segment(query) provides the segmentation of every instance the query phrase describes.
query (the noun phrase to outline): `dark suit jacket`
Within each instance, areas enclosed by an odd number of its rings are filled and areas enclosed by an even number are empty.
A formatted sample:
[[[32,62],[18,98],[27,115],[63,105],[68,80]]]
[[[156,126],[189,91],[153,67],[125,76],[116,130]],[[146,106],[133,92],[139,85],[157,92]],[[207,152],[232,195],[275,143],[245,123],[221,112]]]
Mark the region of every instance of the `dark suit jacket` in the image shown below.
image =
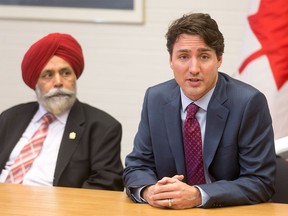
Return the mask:
[[[68,117],[60,147],[54,177],[53,185],[58,186],[115,190],[123,190],[123,182],[122,178],[123,168],[120,156],[120,145],[122,133],[122,128],[120,123],[108,114],[98,109],[82,103],[77,100],[73,106]],[[3,169],[9,157],[11,152],[15,146],[31,120],[38,108],[38,102],[30,102],[32,103],[23,104],[16,106],[5,111],[0,115],[0,170]],[[69,139],[69,132],[76,132],[76,139]]]
[[[287,159],[285,159],[277,155],[276,162],[277,167],[276,172],[275,193],[272,198],[272,202],[280,203],[284,203],[288,204],[288,189],[287,185],[288,179],[288,163]]]
[[[254,88],[219,72],[219,78],[207,109],[206,133],[204,139],[204,165],[209,172],[209,176],[213,183],[199,186],[211,197],[204,207],[212,207],[247,204],[251,204],[268,201],[274,192],[275,170],[275,161],[274,138],[267,102],[263,94]],[[181,104],[180,88],[174,79],[148,89],[145,96],[139,127],[135,138],[133,151],[126,157],[124,173],[124,184],[127,189],[127,193],[134,201],[138,201],[132,193],[132,188],[153,184],[158,180],[166,176],[171,177],[177,174],[185,174],[185,166],[182,136],[182,124],[180,114]]]

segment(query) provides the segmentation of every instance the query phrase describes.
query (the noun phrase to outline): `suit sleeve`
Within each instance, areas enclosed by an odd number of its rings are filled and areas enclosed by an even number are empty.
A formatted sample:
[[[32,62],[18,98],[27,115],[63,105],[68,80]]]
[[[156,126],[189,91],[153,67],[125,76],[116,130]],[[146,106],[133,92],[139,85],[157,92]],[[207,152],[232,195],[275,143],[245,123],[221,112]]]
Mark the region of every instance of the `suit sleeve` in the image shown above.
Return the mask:
[[[91,129],[91,141],[90,145],[93,145],[93,143],[97,143],[96,147],[91,147],[91,169],[89,178],[84,182],[82,187],[87,188],[114,190],[123,191],[124,187],[122,177],[123,172],[123,168],[120,156],[120,146],[122,134],[122,128],[120,123],[116,122],[103,130],[98,131],[96,126]]]
[[[151,185],[156,183],[158,179],[157,178],[152,146],[150,130],[149,125],[148,114],[148,110],[147,108],[148,104],[148,100],[149,88],[145,95],[141,115],[141,119],[136,136],[135,136],[133,149],[131,153],[126,157],[125,164],[126,168],[124,170],[124,174],[123,176],[124,180],[124,184],[126,187],[126,192],[129,197],[135,202],[142,202],[140,198],[137,193],[138,189],[147,185]]]

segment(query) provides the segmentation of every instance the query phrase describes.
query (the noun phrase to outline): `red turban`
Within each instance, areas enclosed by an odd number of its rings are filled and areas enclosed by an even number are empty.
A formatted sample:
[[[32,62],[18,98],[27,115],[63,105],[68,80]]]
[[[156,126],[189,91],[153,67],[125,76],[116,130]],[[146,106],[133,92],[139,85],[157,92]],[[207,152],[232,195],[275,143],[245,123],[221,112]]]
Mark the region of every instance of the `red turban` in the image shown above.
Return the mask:
[[[25,83],[31,88],[35,90],[35,87],[41,72],[51,58],[55,55],[63,59],[70,64],[74,71],[77,78],[78,79],[82,73],[84,66],[84,60],[82,50],[80,45],[71,35],[58,33],[51,33],[41,39],[32,45],[28,50],[24,56],[21,67],[22,67],[22,77]]]

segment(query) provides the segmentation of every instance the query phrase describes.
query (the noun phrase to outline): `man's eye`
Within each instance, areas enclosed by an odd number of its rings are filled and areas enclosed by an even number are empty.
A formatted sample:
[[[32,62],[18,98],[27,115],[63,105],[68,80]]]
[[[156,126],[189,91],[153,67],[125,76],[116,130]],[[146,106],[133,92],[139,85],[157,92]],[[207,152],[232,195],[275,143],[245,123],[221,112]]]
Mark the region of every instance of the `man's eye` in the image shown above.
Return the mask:
[[[201,59],[206,60],[210,58],[206,55],[202,55],[201,58]]]
[[[66,71],[62,71],[61,75],[62,73],[62,76],[69,76],[71,73],[71,71],[65,70]]]
[[[44,73],[40,76],[43,78],[49,78],[53,75],[51,73],[47,72],[48,73]]]
[[[187,57],[189,56],[183,55],[179,57],[181,60],[185,60],[189,58]]]

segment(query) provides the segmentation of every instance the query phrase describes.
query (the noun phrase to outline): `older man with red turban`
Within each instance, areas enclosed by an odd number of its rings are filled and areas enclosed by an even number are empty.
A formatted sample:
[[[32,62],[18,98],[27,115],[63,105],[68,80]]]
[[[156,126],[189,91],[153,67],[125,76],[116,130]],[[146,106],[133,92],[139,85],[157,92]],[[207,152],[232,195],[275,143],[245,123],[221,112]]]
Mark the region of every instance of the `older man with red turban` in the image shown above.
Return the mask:
[[[33,44],[26,53],[22,62],[22,77],[27,86],[36,91],[37,101],[15,106],[1,113],[0,118],[0,182],[20,184],[57,186],[111,190],[123,190],[122,174],[123,168],[120,156],[120,146],[122,134],[121,124],[112,116],[101,110],[79,101],[76,96],[76,82],[83,72],[84,66],[84,60],[81,47],[77,40],[68,34],[56,33],[51,33]]]

